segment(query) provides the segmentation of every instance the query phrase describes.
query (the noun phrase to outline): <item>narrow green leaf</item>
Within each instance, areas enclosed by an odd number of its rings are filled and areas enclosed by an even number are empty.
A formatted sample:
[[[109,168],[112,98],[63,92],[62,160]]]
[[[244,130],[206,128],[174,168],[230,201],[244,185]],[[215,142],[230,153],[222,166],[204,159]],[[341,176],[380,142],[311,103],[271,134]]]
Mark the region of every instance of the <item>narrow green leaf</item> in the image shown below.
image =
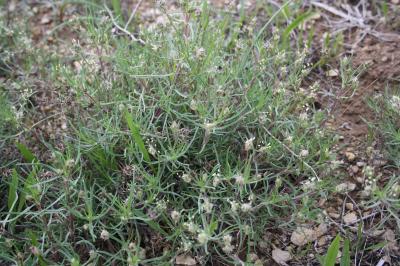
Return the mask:
[[[282,42],[285,48],[286,47],[289,45],[289,37],[291,32],[298,27],[304,22],[311,18],[315,13],[311,12],[306,12],[297,17],[292,23],[290,23],[284,31],[282,37]]]
[[[36,183],[35,181],[36,171],[37,171],[35,166],[32,171],[31,171],[26,179],[25,179],[23,188],[20,194],[20,197],[18,205],[18,212],[21,211],[25,204],[27,195],[32,195],[35,199],[38,198],[39,194],[39,193],[36,188],[31,187]]]
[[[28,237],[30,238],[31,244],[33,246],[38,247],[40,245],[36,234],[35,232],[29,229],[27,232]]]
[[[8,208],[10,212],[11,212],[14,207],[15,203],[16,202],[18,197],[17,192],[19,177],[19,176],[16,170],[14,168],[11,177],[11,181],[9,185],[8,204]]]
[[[21,154],[27,162],[31,163],[35,161],[36,160],[37,162],[37,159],[33,154],[24,144],[16,142],[16,146]]]
[[[74,257],[71,261],[71,266],[80,266],[81,265],[79,259],[75,258]]]
[[[340,265],[343,266],[349,266],[351,265],[350,258],[350,243],[349,239],[345,239],[343,248],[342,253],[342,255]]]
[[[137,123],[135,123],[131,114],[127,111],[125,111],[125,119],[127,123],[130,130],[132,136],[138,146],[138,147],[140,151],[143,155],[143,157],[146,162],[150,162],[150,157],[148,152],[146,148],[143,140],[140,134],[140,128]]]
[[[123,17],[122,19],[121,3],[120,0],[112,0],[112,6],[115,13],[118,18],[119,21],[122,21]]]
[[[340,241],[341,240],[340,235],[337,235],[333,241],[328,249],[327,254],[325,257],[323,266],[333,266],[335,265],[337,256],[339,251]]]
[[[140,210],[136,209],[133,211],[136,218],[136,219],[140,220],[144,222],[152,229],[156,231],[162,235],[167,236],[168,236],[168,233],[164,230],[161,228],[159,224],[153,221],[149,218],[148,218],[146,214],[145,214]]]
[[[376,251],[385,247],[388,243],[387,241],[383,241],[385,242],[381,242],[374,245],[370,246],[364,249],[367,251]]]
[[[218,228],[218,222],[219,221],[212,219],[209,226],[209,234],[212,235],[213,235]]]

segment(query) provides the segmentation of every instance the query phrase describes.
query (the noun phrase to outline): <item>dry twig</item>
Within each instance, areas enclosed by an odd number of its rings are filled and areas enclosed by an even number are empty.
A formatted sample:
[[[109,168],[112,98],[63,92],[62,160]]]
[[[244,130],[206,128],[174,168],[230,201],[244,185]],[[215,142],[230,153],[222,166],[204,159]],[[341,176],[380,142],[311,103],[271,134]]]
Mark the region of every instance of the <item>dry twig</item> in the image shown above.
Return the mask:
[[[143,45],[147,44],[142,40],[143,39],[137,38],[130,32],[126,29],[120,26],[115,19],[110,9],[106,6],[105,5],[105,9],[108,13],[111,19],[114,26],[119,30],[127,35],[134,41],[138,42]]]

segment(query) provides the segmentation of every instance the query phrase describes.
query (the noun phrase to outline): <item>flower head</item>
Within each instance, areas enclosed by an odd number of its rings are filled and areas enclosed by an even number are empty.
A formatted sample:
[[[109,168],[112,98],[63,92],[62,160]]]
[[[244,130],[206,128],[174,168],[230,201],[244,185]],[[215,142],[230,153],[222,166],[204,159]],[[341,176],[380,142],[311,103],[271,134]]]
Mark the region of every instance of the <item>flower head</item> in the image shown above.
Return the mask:
[[[184,182],[189,183],[192,181],[190,174],[184,173],[181,177]]]
[[[207,243],[209,238],[208,234],[204,231],[202,231],[198,234],[197,239],[197,241],[201,244],[203,245]]]
[[[180,219],[181,216],[180,213],[175,210],[173,210],[170,215],[171,215],[171,219],[176,223],[178,223]]]
[[[251,211],[252,207],[251,203],[243,203],[241,206],[241,208],[242,212],[246,213],[250,211]]]
[[[240,206],[238,205],[240,204],[235,201],[230,201],[231,207],[232,212],[236,213],[238,210]]]
[[[244,148],[246,152],[251,150],[251,148],[252,150],[254,146],[253,142],[254,144],[255,137],[253,137],[245,141],[245,146]]]
[[[108,240],[110,236],[108,231],[104,229],[101,231],[100,238],[104,240]]]
[[[236,184],[240,185],[244,185],[245,181],[243,176],[240,174],[238,174],[233,177],[235,180]]]
[[[205,198],[204,200],[203,207],[206,213],[210,214],[212,211],[214,204],[211,203],[208,198]]]
[[[302,151],[301,149],[300,155],[299,153],[300,157],[304,158],[308,156],[309,155],[309,151],[305,149],[303,149]]]

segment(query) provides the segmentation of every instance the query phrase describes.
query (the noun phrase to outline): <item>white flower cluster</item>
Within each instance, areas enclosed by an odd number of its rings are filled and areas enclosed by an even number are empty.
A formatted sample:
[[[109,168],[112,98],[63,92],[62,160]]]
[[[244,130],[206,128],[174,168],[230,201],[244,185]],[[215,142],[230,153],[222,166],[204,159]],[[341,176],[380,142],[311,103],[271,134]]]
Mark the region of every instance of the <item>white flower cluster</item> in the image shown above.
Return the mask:
[[[146,143],[148,147],[148,152],[153,156],[157,156],[155,155],[160,154],[160,151],[155,148],[156,146],[156,144],[154,138],[149,138],[151,139],[146,139]]]
[[[250,202],[244,203],[240,203],[234,200],[226,200],[230,203],[231,209],[231,211],[236,214],[237,214],[239,210],[244,213],[248,213],[252,211],[253,209],[252,202],[255,198],[254,194],[251,194],[249,197]]]
[[[207,243],[209,239],[209,235],[203,230],[202,231],[201,230],[197,236],[197,240],[199,244],[203,245]]]
[[[191,175],[187,173],[183,173],[181,176],[181,178],[184,182],[189,183],[193,180],[192,179]]]
[[[366,178],[363,193],[364,196],[369,196],[376,187],[376,182],[377,184],[378,179],[374,174],[374,168],[370,166],[365,166],[363,170],[363,173]]]
[[[245,184],[245,180],[242,174],[237,174],[232,178],[234,179],[236,184],[240,186],[243,186]]]
[[[225,253],[229,254],[233,252],[234,248],[234,246],[232,244],[232,236],[230,235],[225,235],[223,238],[223,248],[222,248]]]
[[[253,138],[250,138],[245,141],[244,150],[247,152],[253,149],[254,147],[254,143],[253,145],[255,138],[256,137],[251,137]]]
[[[176,225],[179,221],[181,216],[181,215],[178,211],[174,210],[173,210],[170,215],[171,215],[171,218]]]
[[[398,183],[397,183],[391,187],[390,193],[389,195],[393,198],[398,198],[400,195],[400,184]]]
[[[304,191],[308,191],[313,190],[315,189],[317,184],[318,184],[318,179],[314,176],[312,177],[311,177],[303,182],[302,183],[302,188]]]
[[[400,113],[400,97],[396,95],[392,96],[392,97],[389,102],[392,108],[396,111]]]
[[[222,181],[221,177],[223,176],[221,175],[219,165],[217,169],[212,175],[213,179],[213,187],[217,187]]]
[[[204,211],[208,214],[211,214],[214,206],[214,204],[210,202],[211,201],[207,198],[204,198],[203,201],[204,201],[202,206]]]

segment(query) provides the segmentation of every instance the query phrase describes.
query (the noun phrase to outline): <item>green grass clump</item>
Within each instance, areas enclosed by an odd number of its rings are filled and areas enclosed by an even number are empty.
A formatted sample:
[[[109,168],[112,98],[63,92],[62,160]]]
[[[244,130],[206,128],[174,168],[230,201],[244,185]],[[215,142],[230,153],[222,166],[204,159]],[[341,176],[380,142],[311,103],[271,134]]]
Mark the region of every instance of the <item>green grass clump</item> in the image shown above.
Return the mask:
[[[390,93],[387,91],[382,95],[370,101],[369,100],[369,104],[375,112],[377,116],[376,123],[375,125],[371,124],[376,130],[377,134],[382,135],[383,144],[387,153],[386,158],[396,167],[400,167],[400,152],[399,148],[400,142],[400,98],[399,93],[394,90]]]
[[[5,92],[0,91],[0,125],[1,123],[0,131],[0,135],[6,134],[8,132],[14,128],[15,128],[16,121],[14,112],[13,112],[12,108],[9,104],[9,102],[8,97],[7,97]]]
[[[370,125],[376,135],[381,141],[378,145],[381,145],[383,151],[384,159],[388,161],[386,168],[390,170],[392,176],[383,176],[374,172],[372,168],[365,172],[370,174],[369,178],[374,180],[369,184],[373,194],[368,203],[371,206],[379,206],[382,212],[386,213],[389,217],[393,218],[394,223],[397,224],[397,228],[400,228],[400,217],[398,211],[400,207],[399,194],[400,196],[400,183],[399,179],[400,169],[400,99],[399,92],[395,87],[391,90],[386,90],[385,93],[376,97],[368,102],[370,107],[375,111],[376,117],[375,121],[370,123]],[[384,179],[384,186],[380,187],[377,185],[377,181]]]
[[[313,207],[315,198],[325,195],[324,181],[317,181],[329,172],[327,162],[331,159],[330,150],[333,138],[321,129],[324,113],[313,109],[314,98],[311,92],[301,88],[311,68],[305,64],[306,50],[289,48],[286,38],[283,45],[279,30],[258,32],[259,26],[245,29],[228,15],[217,18],[204,3],[198,13],[187,8],[185,15],[192,18],[185,21],[170,16],[167,25],[154,30],[141,29],[140,37],[144,42],[134,42],[128,37],[111,35],[112,22],[108,18],[96,19],[101,12],[91,10],[84,23],[86,44],[82,48],[78,43],[74,48],[74,60],[80,64],[80,69],[54,62],[49,77],[54,83],[73,92],[77,106],[71,111],[70,132],[64,136],[64,149],[58,149],[49,142],[44,143],[53,156],[48,162],[35,157],[23,146],[18,147],[26,159],[13,165],[13,170],[5,175],[1,190],[7,192],[0,215],[5,232],[0,241],[0,257],[6,261],[26,265],[37,263],[41,265],[57,264],[85,265],[94,264],[147,265],[172,262],[178,254],[189,253],[203,264],[219,261],[228,264],[250,261],[246,256],[255,250],[253,244],[261,240],[266,228],[286,229],[296,221],[316,220],[320,211]]]

